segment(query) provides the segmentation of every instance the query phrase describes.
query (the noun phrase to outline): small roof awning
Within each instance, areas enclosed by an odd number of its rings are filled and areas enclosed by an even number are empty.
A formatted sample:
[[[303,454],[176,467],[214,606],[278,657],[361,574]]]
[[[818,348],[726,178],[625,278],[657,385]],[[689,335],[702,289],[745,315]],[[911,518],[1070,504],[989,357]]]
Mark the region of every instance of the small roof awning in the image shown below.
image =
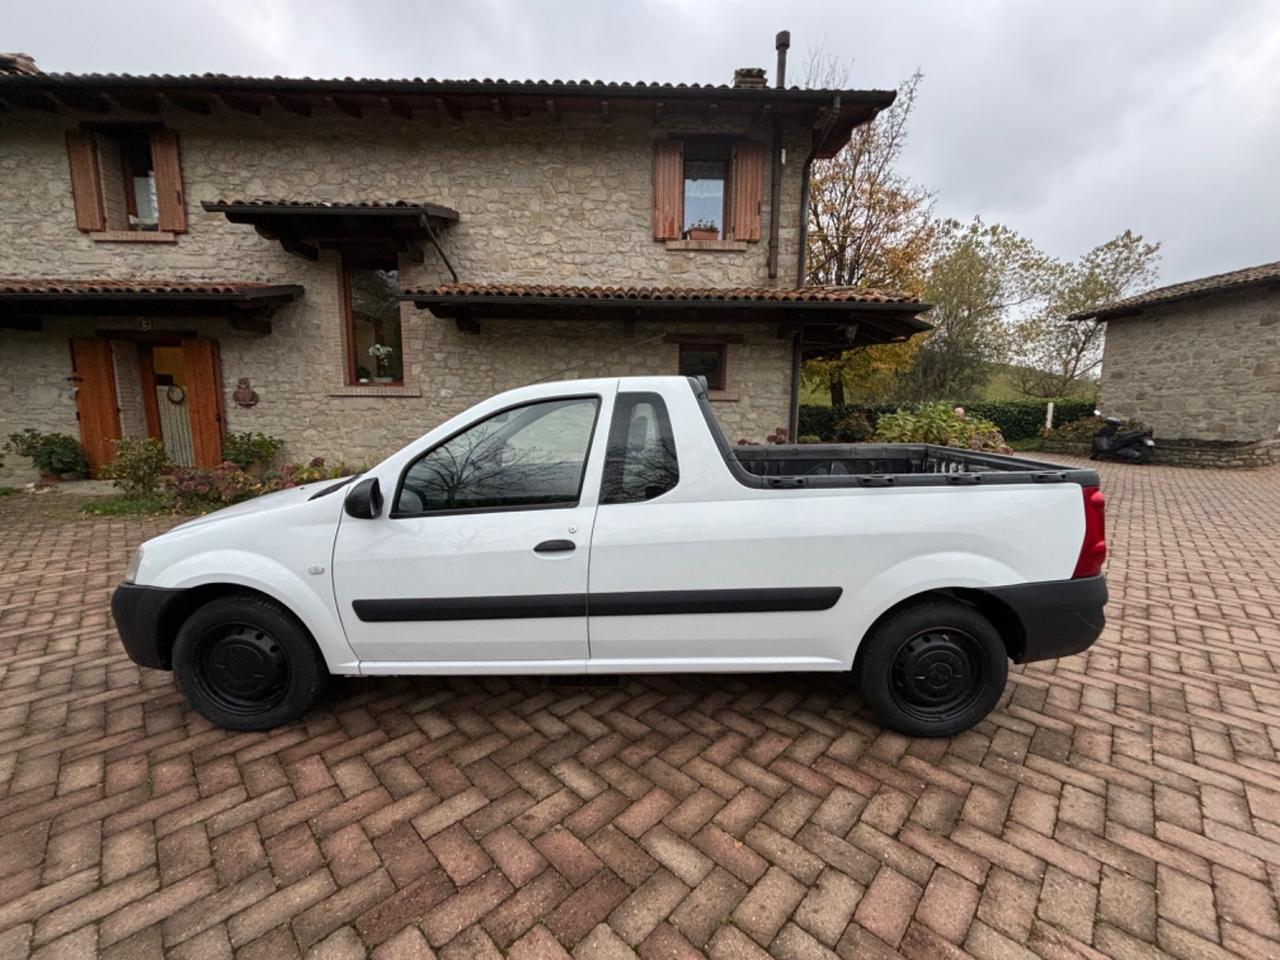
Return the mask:
[[[316,261],[321,249],[339,249],[350,253],[378,256],[408,255],[420,261],[422,257],[421,244],[433,240],[435,231],[458,221],[458,211],[440,204],[402,200],[341,202],[320,200],[252,199],[231,198],[203,202],[202,206],[208,212],[224,214],[231,223],[252,225],[263,237],[279,241],[286,251]]]
[[[47,316],[170,316],[174,317],[217,316],[225,317],[252,332],[270,332],[267,317],[277,308],[292,301],[302,294],[303,286],[293,284],[272,284],[255,282],[76,280],[32,279],[0,279],[0,327],[23,329],[40,329],[40,318]]]
[[[901,341],[933,327],[918,317],[930,306],[908,296],[850,287],[815,286],[800,288],[683,288],[451,283],[429,288],[408,290],[401,297],[441,318],[452,318],[464,329],[477,330],[476,323],[486,318],[542,320],[584,319],[591,320],[686,322],[776,323],[779,335],[800,332],[806,357],[827,355],[857,346]]]

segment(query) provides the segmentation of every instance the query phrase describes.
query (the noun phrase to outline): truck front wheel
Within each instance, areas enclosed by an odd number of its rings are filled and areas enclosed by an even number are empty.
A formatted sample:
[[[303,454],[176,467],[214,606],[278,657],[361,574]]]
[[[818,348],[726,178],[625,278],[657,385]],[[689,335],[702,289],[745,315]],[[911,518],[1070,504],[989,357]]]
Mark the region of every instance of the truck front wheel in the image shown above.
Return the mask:
[[[173,648],[172,663],[178,685],[192,706],[202,715],[222,728],[237,730],[266,730],[298,718],[310,708],[322,690],[328,675],[326,665],[306,629],[282,606],[262,596],[219,597],[196,610],[180,628]]]
[[[903,608],[878,622],[866,636],[859,654],[859,683],[863,699],[881,724],[909,736],[941,737],[955,735],[975,725],[995,707],[1006,685],[1008,666],[1006,647],[991,623],[974,609],[956,601],[934,600]]]

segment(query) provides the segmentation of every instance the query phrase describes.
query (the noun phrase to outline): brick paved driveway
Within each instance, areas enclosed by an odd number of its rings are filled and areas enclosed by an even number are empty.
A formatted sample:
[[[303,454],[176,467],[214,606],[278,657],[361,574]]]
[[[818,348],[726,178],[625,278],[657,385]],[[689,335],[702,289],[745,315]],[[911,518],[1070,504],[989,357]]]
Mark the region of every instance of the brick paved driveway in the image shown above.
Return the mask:
[[[6,564],[0,571],[0,956],[283,957],[314,949],[320,956],[573,957],[847,957],[1039,956],[1280,954],[1280,471],[1241,473],[1104,467],[1113,537],[1111,626],[1090,654],[1014,671],[1002,708],[977,730],[950,741],[911,741],[866,722],[839,677],[627,678],[619,687],[558,687],[538,679],[344,681],[304,726],[243,736],[215,730],[186,708],[165,673],[139,671],[119,652],[106,605],[134,544],[164,522],[79,519],[50,498],[0,498]]]

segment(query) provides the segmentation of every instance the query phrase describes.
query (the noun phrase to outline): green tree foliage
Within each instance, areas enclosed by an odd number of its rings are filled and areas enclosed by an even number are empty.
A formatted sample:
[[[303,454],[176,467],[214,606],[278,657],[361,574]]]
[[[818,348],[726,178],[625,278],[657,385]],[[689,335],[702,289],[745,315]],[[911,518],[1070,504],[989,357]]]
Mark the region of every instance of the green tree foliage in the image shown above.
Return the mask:
[[[935,328],[923,337],[911,366],[900,375],[899,398],[916,400],[979,395],[994,364],[1005,361],[1010,353],[1012,330],[1005,320],[1009,313],[1045,297],[1054,271],[1054,262],[1018,233],[1002,225],[985,223],[978,217],[966,224],[952,219],[939,223],[924,298],[934,306],[926,317]]]
[[[1074,263],[1055,265],[1043,309],[1017,325],[1015,358],[1020,362],[1015,379],[1019,389],[1028,396],[1049,397],[1073,395],[1090,382],[1101,362],[1105,324],[1094,319],[1072,321],[1066,318],[1124,297],[1151,285],[1157,276],[1160,244],[1145,241],[1143,237],[1128,230],[1091,250]]]

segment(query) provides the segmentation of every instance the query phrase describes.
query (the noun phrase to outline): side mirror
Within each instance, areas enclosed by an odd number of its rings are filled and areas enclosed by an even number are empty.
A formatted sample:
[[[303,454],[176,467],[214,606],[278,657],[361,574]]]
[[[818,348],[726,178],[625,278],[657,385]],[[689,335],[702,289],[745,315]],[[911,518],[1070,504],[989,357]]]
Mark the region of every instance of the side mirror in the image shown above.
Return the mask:
[[[375,519],[382,513],[383,502],[378,479],[374,476],[359,481],[353,486],[346,496],[344,502],[344,511],[351,517],[361,519]]]

